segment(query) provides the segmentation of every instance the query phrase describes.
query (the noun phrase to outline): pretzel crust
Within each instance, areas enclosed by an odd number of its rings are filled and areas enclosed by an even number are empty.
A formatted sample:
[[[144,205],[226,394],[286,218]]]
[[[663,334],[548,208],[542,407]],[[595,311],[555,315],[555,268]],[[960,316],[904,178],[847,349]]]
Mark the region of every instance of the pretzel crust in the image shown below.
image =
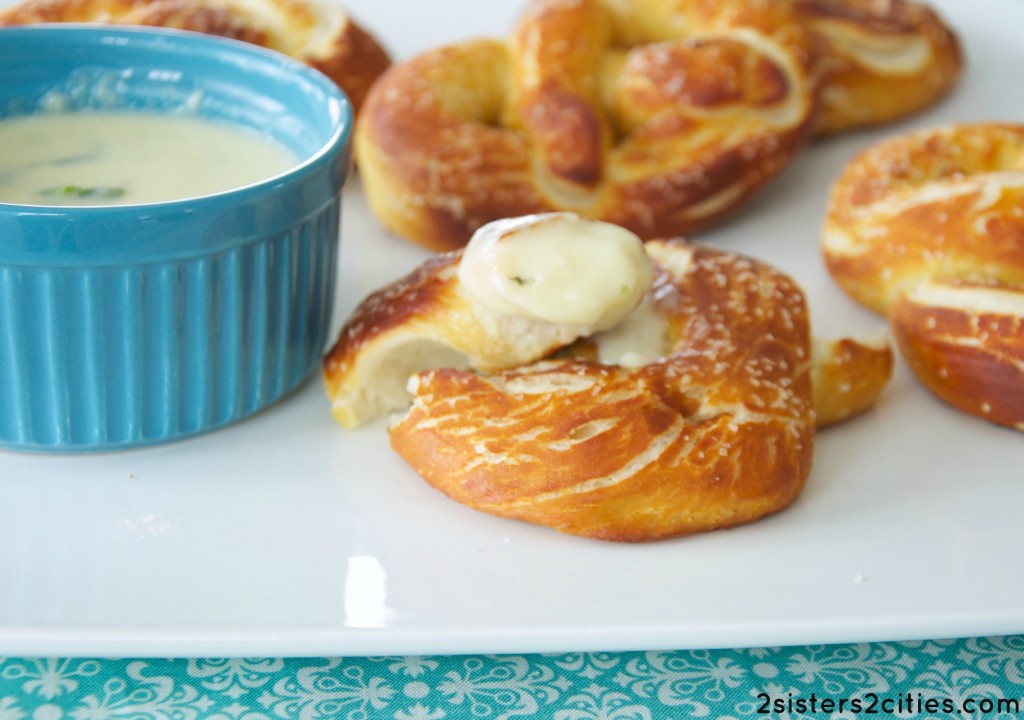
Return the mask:
[[[358,111],[371,85],[390,64],[390,57],[375,38],[351,19],[338,4],[327,0],[25,0],[0,13],[0,26],[60,22],[87,22],[165,27],[217,35],[252,43],[290,55],[324,73],[344,90]]]
[[[822,68],[824,73],[821,110],[816,130],[820,134],[833,133],[859,127],[890,122],[918,112],[933,105],[950,92],[962,74],[965,60],[957,37],[939,14],[925,4],[910,0],[796,0],[797,7],[808,24],[823,40]]]
[[[747,258],[674,240],[653,240],[647,246],[659,269],[652,295],[668,320],[672,351],[665,359],[633,369],[572,359],[556,360],[487,375],[449,368],[424,371],[415,377],[412,408],[389,426],[392,445],[426,481],[457,501],[482,511],[547,526],[567,533],[606,540],[638,542],[679,536],[749,522],[786,507],[797,497],[810,471],[815,430],[811,385],[808,315],[802,291],[786,275]]]
[[[495,219],[564,209],[625,226],[645,239],[691,233],[720,220],[780,172],[809,138],[816,101],[815,41],[788,3],[739,0],[725,4],[708,0],[539,0],[530,5],[508,40],[480,39],[439,48],[391,67],[369,94],[363,125],[356,131],[356,153],[369,203],[382,223],[400,235],[439,251],[463,246],[476,228]]]
[[[904,357],[921,382],[943,401],[969,414],[1024,431],[1024,286],[994,285],[990,283],[951,280],[937,281],[923,283],[899,297],[890,312],[894,335]]]
[[[833,187],[824,229],[823,250],[827,267],[837,281],[854,299],[890,318],[894,335],[903,353],[924,384],[943,399],[968,413],[1024,430],[1024,397],[1021,393],[1024,303],[1020,300],[1024,283],[1024,125],[984,123],[941,127],[887,140],[855,157]]]

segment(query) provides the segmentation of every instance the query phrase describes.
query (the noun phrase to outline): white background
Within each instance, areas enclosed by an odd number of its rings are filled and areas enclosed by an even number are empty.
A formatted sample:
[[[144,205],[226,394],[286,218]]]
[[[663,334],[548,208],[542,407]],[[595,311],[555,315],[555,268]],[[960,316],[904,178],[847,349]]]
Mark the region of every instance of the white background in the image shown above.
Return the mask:
[[[318,377],[274,408],[240,425],[176,444],[124,453],[54,457],[0,451],[0,655],[303,655],[659,649],[942,637],[1024,632],[1024,580],[1019,561],[1024,542],[1024,437],[953,411],[929,396],[899,363],[895,380],[875,412],[819,435],[814,472],[799,502],[777,516],[737,529],[648,545],[616,545],[584,540],[474,512],[438,495],[390,452],[382,423],[349,433],[334,424]],[[1024,102],[1018,92],[1024,73],[1024,5],[1012,0],[938,2],[962,35],[970,66],[954,98],[924,115],[892,127],[817,143],[733,221],[698,239],[771,261],[794,275],[807,289],[818,334],[873,333],[883,324],[843,296],[822,269],[817,238],[828,186],[854,152],[887,135],[952,120],[1024,120]],[[351,0],[345,5],[401,59],[445,41],[506,33],[521,6],[512,0]],[[427,258],[427,253],[385,233],[366,210],[357,179],[344,190],[343,249],[336,326],[362,296]]]

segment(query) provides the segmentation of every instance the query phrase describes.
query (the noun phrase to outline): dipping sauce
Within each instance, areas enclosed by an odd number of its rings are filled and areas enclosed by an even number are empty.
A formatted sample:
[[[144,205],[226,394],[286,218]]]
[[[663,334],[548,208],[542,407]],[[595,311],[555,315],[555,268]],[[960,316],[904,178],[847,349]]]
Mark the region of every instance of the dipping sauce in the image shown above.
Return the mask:
[[[566,323],[588,328],[587,334],[614,326],[638,305],[651,285],[653,277],[652,266],[640,238],[626,228],[564,212],[555,212],[494,221],[478,229],[468,244],[459,265],[459,278],[467,292],[476,300],[498,312],[556,323]]]
[[[169,201],[206,195],[234,189],[273,177],[297,164],[297,157],[286,147],[243,127],[193,116],[135,112],[44,113],[0,119],[0,202],[52,206],[83,205],[118,205]]]

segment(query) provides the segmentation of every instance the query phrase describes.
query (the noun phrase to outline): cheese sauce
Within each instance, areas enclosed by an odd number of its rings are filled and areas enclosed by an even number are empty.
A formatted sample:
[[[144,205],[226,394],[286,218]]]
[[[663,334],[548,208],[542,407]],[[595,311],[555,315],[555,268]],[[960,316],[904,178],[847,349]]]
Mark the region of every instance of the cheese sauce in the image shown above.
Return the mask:
[[[238,126],[190,116],[135,112],[83,112],[79,113],[46,113],[0,119],[0,202],[37,205],[115,205],[169,201],[217,193],[265,180],[294,166],[298,159],[285,147]]]
[[[612,327],[636,307],[650,287],[653,271],[642,242],[629,230],[607,223],[583,218],[571,213],[551,213],[497,221],[480,228],[468,244],[459,267],[459,277],[464,288],[479,302],[498,312],[555,323],[567,323],[589,328],[591,332]]]

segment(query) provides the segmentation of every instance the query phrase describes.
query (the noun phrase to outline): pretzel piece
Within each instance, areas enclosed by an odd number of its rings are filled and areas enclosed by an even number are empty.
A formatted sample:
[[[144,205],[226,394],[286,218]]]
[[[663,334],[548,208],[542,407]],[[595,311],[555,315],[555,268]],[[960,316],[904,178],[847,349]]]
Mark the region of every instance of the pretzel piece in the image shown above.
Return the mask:
[[[350,428],[407,405],[406,381],[414,372],[431,367],[452,367],[491,371],[529,364],[582,338],[613,326],[634,309],[648,291],[653,271],[641,240],[624,229],[563,213],[495,221],[478,232],[471,247],[437,256],[362,301],[347,320],[324,360],[324,376],[335,419]],[[581,259],[588,264],[586,274],[578,272]],[[519,252],[503,253],[509,244]]]
[[[984,123],[931,129],[885,141],[857,156],[834,184],[822,239],[826,263],[835,280],[856,300],[890,318],[899,346],[922,382],[940,396],[966,412],[1020,429],[1024,408],[1022,393],[1008,389],[1019,379],[1020,314],[1024,309],[1019,301],[1024,272],[1024,125]]]
[[[849,338],[830,340],[815,338],[812,347],[812,377],[815,417],[819,428],[837,424],[860,414],[874,406],[891,379],[893,367],[893,354],[889,342],[884,338],[866,341]]]
[[[217,35],[252,43],[290,55],[324,73],[344,90],[357,110],[361,107],[370,86],[391,63],[388,54],[373,36],[351,19],[338,3],[327,0],[24,0],[19,4],[0,12],[0,26],[58,22],[88,22],[165,27]]]
[[[741,0],[726,4],[704,0],[538,0],[530,5],[508,40],[482,39],[443,47],[394,66],[369,93],[363,126],[357,129],[356,152],[367,197],[375,214],[391,230],[435,250],[462,247],[477,228],[495,219],[564,209],[625,226],[644,238],[690,233],[720,220],[780,172],[809,138],[816,100],[815,41],[788,4]]]
[[[932,106],[949,92],[962,74],[964,59],[958,39],[946,22],[931,7],[913,0],[796,0],[797,7],[808,24],[823,40],[825,49],[822,59],[824,78],[821,112],[816,131],[822,134],[893,121]]]

